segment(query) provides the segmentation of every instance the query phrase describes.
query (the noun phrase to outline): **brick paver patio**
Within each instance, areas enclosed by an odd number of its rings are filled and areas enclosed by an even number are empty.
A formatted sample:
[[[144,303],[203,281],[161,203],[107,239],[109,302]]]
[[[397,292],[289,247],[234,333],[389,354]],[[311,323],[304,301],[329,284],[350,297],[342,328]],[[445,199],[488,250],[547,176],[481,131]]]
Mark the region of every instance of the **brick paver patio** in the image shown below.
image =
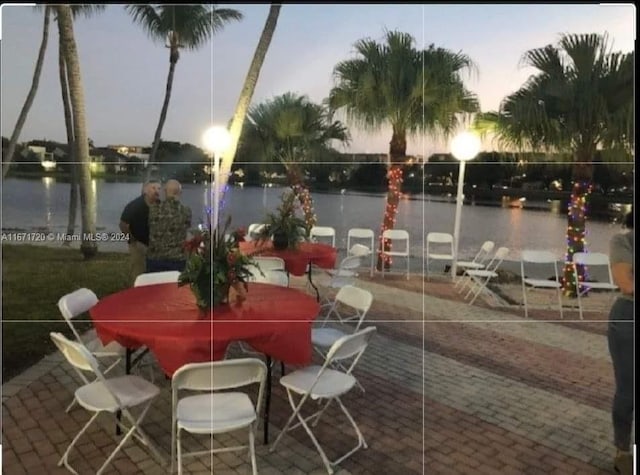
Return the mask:
[[[585,313],[585,321],[579,321],[577,311],[567,311],[563,322],[557,322],[557,311],[533,311],[527,320],[519,307],[491,308],[482,302],[472,307],[462,302],[446,280],[423,282],[420,278],[378,277],[363,279],[357,284],[374,292],[374,304],[366,320],[379,329],[355,373],[366,390],[364,394],[356,388],[344,399],[370,446],[340,464],[339,474],[458,474],[611,473],[612,435],[609,411],[613,388],[613,376],[606,343],[606,304],[595,305],[600,297],[594,295],[588,305],[599,310]],[[74,371],[54,353],[22,375],[3,385],[3,474],[69,473],[55,466],[64,449],[90,415],[77,406],[67,415],[64,411],[78,382]],[[260,474],[326,474],[320,459],[306,433],[301,429],[287,435],[273,454],[260,442],[257,447]],[[112,420],[105,415],[79,443],[69,462],[82,474],[94,472],[117,443]],[[163,390],[142,426],[166,455],[170,454],[170,385],[159,372],[155,381]],[[354,441],[348,424],[333,407],[315,429],[330,458],[343,453]],[[168,473],[168,466],[161,466],[135,442],[129,442],[107,470],[107,474]],[[186,473],[242,474],[251,472],[246,453],[229,453],[186,460]],[[275,370],[270,432],[272,442],[291,412],[284,392],[278,384],[279,370]],[[245,433],[215,438],[222,445],[244,443]],[[204,448],[208,439],[185,437],[186,449]],[[517,286],[503,289],[517,297]]]

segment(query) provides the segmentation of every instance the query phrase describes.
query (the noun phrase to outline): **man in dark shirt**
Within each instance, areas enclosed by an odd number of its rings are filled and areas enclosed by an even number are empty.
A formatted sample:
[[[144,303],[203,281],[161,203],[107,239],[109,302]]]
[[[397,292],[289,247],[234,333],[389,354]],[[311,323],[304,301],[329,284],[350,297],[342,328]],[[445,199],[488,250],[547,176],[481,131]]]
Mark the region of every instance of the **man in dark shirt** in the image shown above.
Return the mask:
[[[120,221],[120,230],[124,233],[129,233],[130,274],[131,284],[132,286],[137,276],[145,272],[147,247],[149,244],[149,226],[148,222],[149,212],[149,206],[160,200],[160,183],[156,180],[152,180],[144,183],[142,190],[142,195],[128,203],[123,210]]]
[[[181,190],[181,184],[176,180],[168,180],[164,186],[165,200],[154,204],[149,207],[149,245],[147,251],[147,272],[173,271],[171,270],[183,271],[186,263],[186,257],[183,245],[187,236],[187,232],[191,224],[192,214],[191,209],[180,202]]]

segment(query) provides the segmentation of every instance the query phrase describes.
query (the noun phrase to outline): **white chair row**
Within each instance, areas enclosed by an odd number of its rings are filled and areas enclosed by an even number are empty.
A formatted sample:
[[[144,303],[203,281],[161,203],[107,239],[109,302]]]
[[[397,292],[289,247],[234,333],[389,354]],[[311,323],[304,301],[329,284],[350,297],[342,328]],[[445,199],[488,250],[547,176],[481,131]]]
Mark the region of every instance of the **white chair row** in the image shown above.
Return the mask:
[[[267,370],[263,362],[253,357],[212,362],[187,364],[176,371],[172,378],[171,453],[171,473],[177,461],[178,474],[182,474],[182,461],[183,457],[249,449],[253,475],[258,474],[254,443],[258,420],[261,409]],[[370,327],[341,337],[330,346],[322,366],[311,366],[294,371],[281,379],[281,383],[286,389],[293,413],[269,451],[274,451],[284,433],[302,425],[318,450],[328,473],[333,474],[333,467],[367,444],[355,421],[339,398],[356,386],[357,380],[351,374],[377,328]],[[160,388],[138,376],[128,375],[107,379],[92,354],[82,343],[71,341],[59,333],[50,333],[51,338],[66,359],[81,376],[83,383],[75,392],[75,398],[83,408],[94,414],[69,444],[58,464],[77,474],[68,461],[69,454],[80,438],[101,413],[122,413],[130,424],[128,428],[117,419],[117,423],[126,433],[98,470],[100,475],[131,437],[135,437],[147,447],[161,464],[165,465],[165,460],[141,428],[141,424],[153,402],[160,393]],[[355,430],[358,445],[335,461],[330,461],[307,424],[311,418],[315,426],[330,404],[336,401]],[[184,431],[198,435],[214,435],[241,430],[248,429],[248,445],[220,448],[183,454],[181,436]],[[300,413],[301,406],[309,399],[326,401],[321,409],[309,417],[303,418]],[[245,392],[228,391],[257,383],[259,388],[255,405]],[[92,372],[96,379],[91,383],[82,372]],[[143,405],[142,411],[135,417],[130,410]],[[180,398],[180,392],[186,390],[198,393]],[[294,393],[302,397],[298,403],[293,400]],[[291,425],[295,417],[299,419],[299,424]],[[347,368],[343,362],[347,360],[352,360]]]

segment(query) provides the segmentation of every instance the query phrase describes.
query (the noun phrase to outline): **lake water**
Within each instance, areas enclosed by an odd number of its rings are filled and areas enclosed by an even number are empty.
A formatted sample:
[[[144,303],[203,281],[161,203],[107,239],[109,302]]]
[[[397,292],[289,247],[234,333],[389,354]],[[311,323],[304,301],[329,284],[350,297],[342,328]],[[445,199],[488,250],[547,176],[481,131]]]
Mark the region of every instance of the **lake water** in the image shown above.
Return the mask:
[[[511,248],[510,260],[518,260],[522,249],[549,249],[560,257],[565,251],[566,212],[555,202],[551,203],[525,203],[537,209],[464,204],[461,222],[460,249],[461,256],[473,256],[485,240],[492,240],[498,245]],[[9,179],[2,182],[2,230],[65,232],[68,215],[69,184],[46,177],[39,180]],[[337,230],[337,246],[345,249],[347,230],[354,227],[372,228],[378,235],[385,203],[385,194],[346,193],[313,193],[318,225],[331,226]],[[396,229],[406,229],[411,237],[412,255],[419,256],[423,255],[424,237],[429,232],[453,232],[455,213],[455,197],[448,198],[416,196],[401,200],[396,223]],[[231,187],[226,195],[222,210],[222,216],[229,214],[233,217],[232,226],[245,226],[262,221],[267,211],[276,209],[283,189],[275,187]],[[117,183],[93,180],[98,199],[97,212],[98,231],[118,231],[119,220],[123,207],[140,193],[140,183]],[[598,221],[589,221],[587,225],[587,248],[591,251],[608,253],[608,243],[613,234],[620,231],[620,225]],[[182,201],[192,209],[194,226],[204,219],[205,187],[201,184],[184,184]],[[127,245],[120,243],[111,243],[100,248],[112,250],[125,250]],[[80,217],[78,213],[76,229],[80,229]]]

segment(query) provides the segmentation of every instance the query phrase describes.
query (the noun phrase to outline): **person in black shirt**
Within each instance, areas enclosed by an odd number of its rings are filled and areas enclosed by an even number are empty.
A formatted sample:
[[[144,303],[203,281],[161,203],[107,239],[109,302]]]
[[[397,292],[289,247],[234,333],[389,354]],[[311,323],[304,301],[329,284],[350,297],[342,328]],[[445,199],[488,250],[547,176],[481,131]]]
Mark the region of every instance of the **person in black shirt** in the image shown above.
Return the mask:
[[[156,180],[152,180],[144,183],[141,195],[127,204],[122,213],[120,220],[120,230],[124,233],[129,234],[130,274],[131,284],[132,286],[137,276],[145,272],[146,260],[146,252],[149,242],[149,225],[148,221],[149,213],[149,205],[160,201],[160,183]]]

